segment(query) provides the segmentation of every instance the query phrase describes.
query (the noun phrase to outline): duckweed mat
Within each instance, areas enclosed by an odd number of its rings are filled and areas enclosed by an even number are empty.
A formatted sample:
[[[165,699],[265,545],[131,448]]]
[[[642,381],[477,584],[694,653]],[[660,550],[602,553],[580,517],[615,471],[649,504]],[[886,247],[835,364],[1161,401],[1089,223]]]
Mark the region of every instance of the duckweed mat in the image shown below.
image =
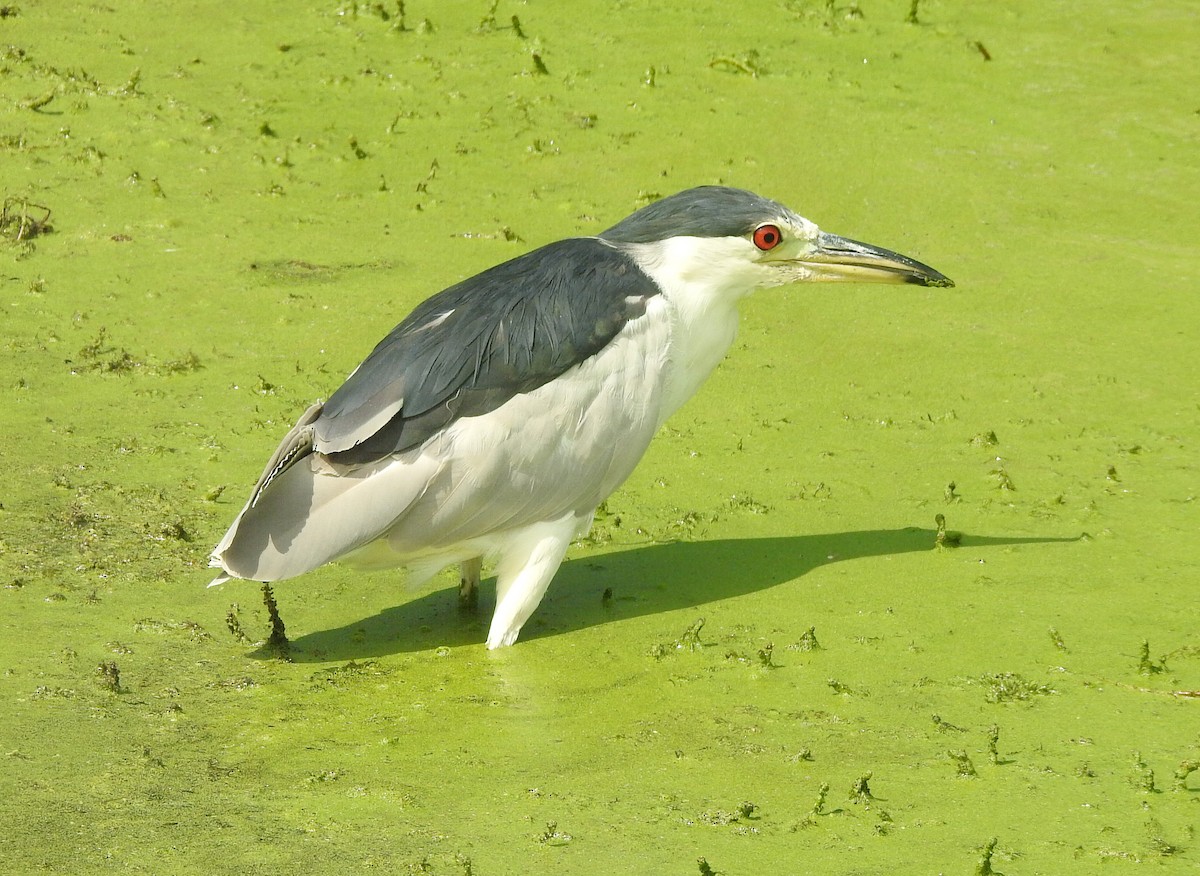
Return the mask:
[[[23,3],[0,5],[0,379],[5,401],[0,427],[0,756],[0,868],[4,873],[865,874],[1193,873],[1200,862],[1200,648],[1197,533],[1200,132],[1200,20],[1190,2],[957,4],[908,0],[651,3],[268,1],[253,4]],[[278,440],[308,403],[327,394],[416,302],[463,277],[558,237],[595,233],[656,197],[706,182],[742,186],[782,201],[829,230],[913,255],[953,277],[956,289],[815,285],[767,291],[746,302],[738,344],[707,387],[668,424],[631,480],[605,504],[516,647],[488,654],[482,644],[493,597],[486,585],[479,616],[460,615],[450,575],[414,593],[394,574],[331,566],[274,587],[276,634],[259,586],[239,581],[208,590],[207,558]]]

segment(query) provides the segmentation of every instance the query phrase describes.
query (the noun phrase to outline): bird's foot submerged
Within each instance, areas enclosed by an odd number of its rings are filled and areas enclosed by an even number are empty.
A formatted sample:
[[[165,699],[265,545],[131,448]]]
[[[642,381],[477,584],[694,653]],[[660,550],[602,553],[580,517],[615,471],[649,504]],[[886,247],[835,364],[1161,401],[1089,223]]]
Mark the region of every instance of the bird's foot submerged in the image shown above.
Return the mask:
[[[513,629],[504,631],[499,635],[490,633],[487,642],[487,647],[490,651],[500,647],[506,647],[514,644],[519,636],[520,627]]]
[[[585,531],[590,524],[592,514],[578,516],[573,512],[558,519],[530,525],[515,533],[513,539],[505,548],[496,566],[497,588],[497,604],[489,631],[486,647],[493,649],[513,644],[519,636],[522,627],[540,603],[571,542],[581,530]]]

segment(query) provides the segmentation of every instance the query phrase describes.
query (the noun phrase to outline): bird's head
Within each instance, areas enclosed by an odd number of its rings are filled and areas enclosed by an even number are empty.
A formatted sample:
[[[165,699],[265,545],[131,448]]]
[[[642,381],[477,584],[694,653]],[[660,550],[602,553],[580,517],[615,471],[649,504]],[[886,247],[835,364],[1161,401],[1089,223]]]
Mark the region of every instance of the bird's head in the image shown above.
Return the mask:
[[[895,252],[821,231],[814,223],[773,201],[743,190],[718,186],[706,186],[686,190],[648,205],[602,233],[601,238],[631,251],[642,265],[658,278],[668,279],[694,287],[701,286],[720,294],[744,295],[756,289],[804,281],[839,281],[901,283],[943,287],[954,286],[950,279],[927,265]]]

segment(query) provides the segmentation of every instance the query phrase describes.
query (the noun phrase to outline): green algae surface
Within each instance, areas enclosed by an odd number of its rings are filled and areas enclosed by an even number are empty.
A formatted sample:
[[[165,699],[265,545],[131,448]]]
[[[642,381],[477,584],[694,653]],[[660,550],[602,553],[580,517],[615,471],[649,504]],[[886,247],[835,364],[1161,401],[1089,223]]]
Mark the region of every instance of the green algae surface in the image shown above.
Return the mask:
[[[0,5],[0,380],[4,393],[0,511],[1,870],[5,873],[993,873],[1194,872],[1200,864],[1200,541],[1197,537],[1200,133],[1200,22],[1191,3],[762,2],[758,3],[307,3]],[[207,589],[206,559],[281,435],[310,401],[324,396],[418,300],[478,270],[560,236],[594,233],[661,194],[717,181],[773,196],[830,230],[911,254],[955,278],[956,289],[800,285],[751,298],[734,352],[701,393],[670,422],[628,484],[607,502],[515,648],[484,651],[489,594],[478,618],[459,615],[451,577],[413,593],[394,575],[328,567],[274,588],[290,648],[270,648],[263,595],[248,581]]]

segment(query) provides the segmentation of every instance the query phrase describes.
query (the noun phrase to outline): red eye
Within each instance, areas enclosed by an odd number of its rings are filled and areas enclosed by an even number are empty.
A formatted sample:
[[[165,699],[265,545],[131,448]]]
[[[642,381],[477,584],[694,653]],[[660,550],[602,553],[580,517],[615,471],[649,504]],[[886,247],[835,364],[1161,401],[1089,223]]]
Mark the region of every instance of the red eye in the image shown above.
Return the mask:
[[[782,240],[782,234],[778,226],[771,224],[765,224],[755,229],[752,236],[753,242],[760,250],[768,251],[776,247]]]

